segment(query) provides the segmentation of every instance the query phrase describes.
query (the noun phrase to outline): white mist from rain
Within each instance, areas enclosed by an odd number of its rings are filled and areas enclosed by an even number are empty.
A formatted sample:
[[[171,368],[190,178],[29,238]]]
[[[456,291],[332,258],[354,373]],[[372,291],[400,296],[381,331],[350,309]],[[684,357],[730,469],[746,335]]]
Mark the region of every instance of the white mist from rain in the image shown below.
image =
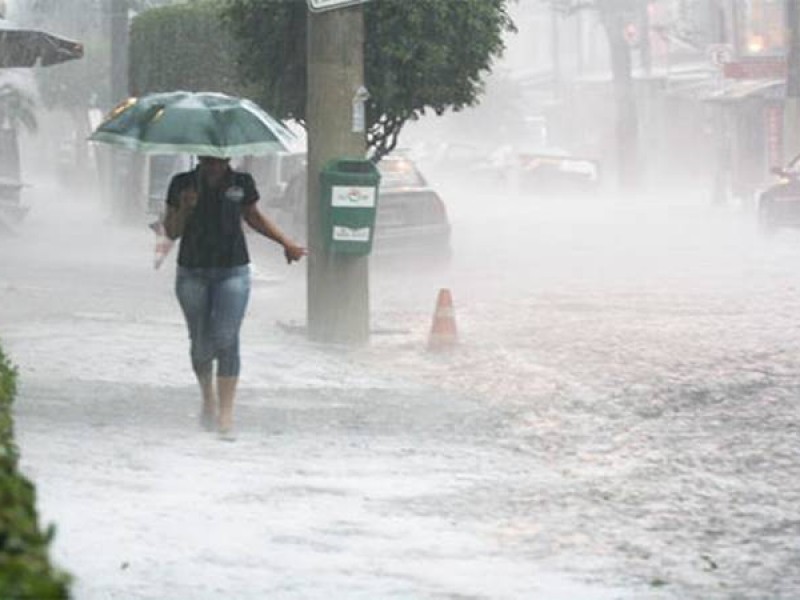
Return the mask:
[[[372,269],[376,313],[397,327],[408,323],[412,333],[399,343],[376,341],[387,350],[378,360],[413,377],[480,400],[489,412],[476,416],[494,445],[520,453],[505,466],[526,475],[498,481],[495,489],[462,499],[459,515],[504,514],[500,496],[518,507],[507,520],[507,543],[568,571],[575,568],[572,558],[581,554],[583,569],[612,584],[626,575],[670,583],[663,597],[724,597],[757,589],[777,597],[790,597],[800,584],[793,562],[793,526],[770,528],[771,542],[743,545],[775,520],[786,523],[800,489],[783,484],[797,472],[797,462],[783,460],[797,450],[792,431],[800,363],[795,357],[800,292],[795,282],[800,249],[798,233],[789,229],[766,237],[759,229],[754,200],[713,203],[713,164],[706,130],[699,129],[668,156],[645,147],[640,191],[622,194],[616,191],[613,145],[590,157],[600,162],[604,182],[595,190],[558,195],[515,173],[516,164],[498,169],[498,143],[491,134],[506,127],[510,114],[477,110],[441,119],[426,118],[407,127],[401,142],[446,202],[453,226],[451,262],[446,266],[415,262],[394,270]],[[452,290],[461,346],[445,357],[426,354],[422,348],[439,287]],[[597,117],[614,120],[608,106],[597,105]],[[773,515],[756,514],[764,501],[775,507]],[[767,553],[763,568],[747,570]],[[452,151],[449,164],[435,150]]]
[[[794,278],[800,252],[794,232],[761,238],[751,206],[713,206],[703,173],[694,175],[665,162],[648,165],[648,176],[660,184],[623,198],[615,190],[609,155],[596,155],[603,177],[600,188],[565,196],[542,191],[499,161],[501,142],[479,132],[506,131],[510,115],[498,108],[409,124],[401,140],[447,206],[452,226],[452,258],[446,263],[377,255],[372,261],[371,286],[373,326],[400,333],[374,336],[370,349],[344,353],[338,365],[296,363],[325,355],[275,331],[275,320],[304,319],[302,270],[257,287],[243,336],[256,366],[249,373],[252,396],[242,408],[255,422],[269,412],[268,431],[319,433],[339,424],[335,401],[314,419],[318,391],[362,386],[376,371],[468,397],[459,420],[416,424],[456,432],[482,480],[447,497],[449,516],[457,523],[481,522],[508,551],[611,582],[665,578],[675,585],[675,597],[720,598],[757,589],[781,591],[768,569],[784,567],[789,581],[798,581],[791,525],[770,534],[769,562],[761,568],[765,551],[756,541],[771,524],[786,524],[798,495],[792,474],[791,402],[800,363],[795,359],[798,299]],[[18,362],[39,369],[40,382],[91,380],[96,421],[132,447],[140,443],[137,418],[159,406],[143,401],[118,424],[97,400],[121,383],[133,386],[145,379],[189,401],[192,382],[184,354],[157,345],[166,328],[175,340],[186,336],[172,293],[172,264],[152,271],[152,235],[143,223],[132,227],[116,225],[105,189],[96,181],[59,181],[58,154],[68,116],[43,114],[39,134],[23,136],[23,177],[31,210],[15,236],[2,238],[2,324]],[[130,470],[146,474],[142,489],[154,491],[160,515],[183,515],[164,529],[175,552],[191,522],[182,520],[194,491],[213,499],[252,474],[246,467],[220,477],[212,458],[218,448],[203,445],[194,453],[153,454],[181,474],[175,481],[151,479],[149,453],[143,458],[104,439],[110,460],[91,464],[95,475],[131,489]],[[324,489],[360,524],[376,518],[349,503],[349,493],[372,477],[378,498],[399,482],[367,460],[356,465],[370,477],[348,479],[345,464],[299,436],[276,446],[265,464],[280,472],[279,460],[308,454],[340,478],[337,489],[320,469],[307,481],[299,470],[262,483],[265,489],[298,480],[296,489]],[[451,354],[432,356],[423,350],[438,289],[452,290],[461,345]],[[287,540],[303,538],[336,546],[344,535],[308,533],[301,520],[326,528],[324,501],[305,514],[302,498],[286,522],[266,521]],[[229,539],[259,544],[258,536],[235,513],[236,507],[282,509],[281,498],[260,490],[237,495],[223,517],[235,522]],[[171,437],[190,448],[196,441],[178,428],[185,409],[159,395]],[[422,515],[437,506],[437,473],[419,483],[414,509]],[[470,151],[469,165],[445,165],[431,149],[443,141]],[[350,441],[334,448],[352,459],[370,430],[353,426]],[[315,554],[288,544],[303,576],[313,574]],[[97,495],[65,506],[96,511],[114,522],[96,488]],[[404,524],[379,522],[385,541],[377,546],[382,554]],[[423,415],[436,409],[436,393],[408,402]],[[75,559],[90,573],[110,573],[100,558]],[[200,508],[214,533],[225,530],[210,507]],[[291,399],[308,408],[309,415],[293,422]],[[415,541],[429,536],[422,518],[413,521]],[[155,393],[144,387],[131,387],[124,398]],[[152,449],[160,447],[156,432],[143,428]],[[449,538],[453,553],[471,540]],[[78,520],[61,514],[67,535]],[[765,500],[774,513],[752,515]],[[260,398],[275,387],[287,397]],[[311,391],[301,398],[288,396],[303,386]],[[122,539],[109,554],[125,556]],[[784,495],[771,495],[781,477]],[[62,493],[72,482],[55,482]],[[42,354],[53,362],[38,366]]]

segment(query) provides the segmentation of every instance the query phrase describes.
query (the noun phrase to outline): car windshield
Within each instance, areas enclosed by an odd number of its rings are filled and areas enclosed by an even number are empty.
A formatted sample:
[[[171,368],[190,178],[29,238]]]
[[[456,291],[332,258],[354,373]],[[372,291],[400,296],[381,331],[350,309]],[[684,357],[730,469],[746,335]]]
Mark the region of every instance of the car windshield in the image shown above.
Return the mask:
[[[381,186],[385,188],[408,187],[422,187],[427,185],[425,180],[410,160],[402,159],[385,158],[378,163],[378,168],[381,175]]]

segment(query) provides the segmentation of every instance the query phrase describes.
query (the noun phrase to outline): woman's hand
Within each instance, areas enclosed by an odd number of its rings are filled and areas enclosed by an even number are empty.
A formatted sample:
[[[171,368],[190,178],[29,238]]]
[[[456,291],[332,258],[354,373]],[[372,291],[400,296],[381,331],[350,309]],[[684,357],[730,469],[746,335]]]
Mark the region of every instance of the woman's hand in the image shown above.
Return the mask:
[[[284,254],[288,264],[290,264],[294,261],[299,261],[300,259],[308,254],[307,249],[294,243],[290,241],[285,241],[283,245],[284,247]]]
[[[243,207],[243,216],[248,225],[258,232],[281,245],[284,250],[284,256],[289,264],[300,259],[308,254],[307,249],[295,243],[289,239],[262,213],[258,209],[254,203]]]

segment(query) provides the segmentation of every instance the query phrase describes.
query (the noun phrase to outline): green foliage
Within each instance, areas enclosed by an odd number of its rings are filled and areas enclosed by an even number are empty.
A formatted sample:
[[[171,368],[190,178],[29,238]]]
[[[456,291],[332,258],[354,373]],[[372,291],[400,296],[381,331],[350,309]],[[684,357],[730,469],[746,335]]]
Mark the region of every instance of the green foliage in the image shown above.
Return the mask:
[[[130,35],[130,86],[134,95],[177,90],[200,91],[214,91],[237,95],[242,94],[232,52],[233,40],[229,32],[220,25],[219,2],[215,0],[205,0],[148,10],[133,19]]]
[[[69,598],[69,576],[53,568],[48,557],[48,549],[54,535],[53,527],[44,532],[40,531],[35,505],[35,487],[18,472],[18,450],[14,442],[11,407],[16,391],[16,379],[17,373],[0,348],[0,598],[7,600],[59,600]]]
[[[214,91],[250,97],[278,118],[305,121],[306,95],[307,0],[195,0],[187,3],[145,11],[134,20],[131,32],[130,76],[132,90],[137,94],[180,89]],[[393,149],[404,123],[430,110],[438,114],[475,105],[483,89],[484,78],[504,49],[503,35],[515,29],[507,11],[508,0],[377,0],[365,4],[365,78],[371,97],[368,106],[368,143],[377,158]]]
[[[364,5],[365,31],[365,79],[372,98],[368,103],[368,143],[377,158],[393,149],[403,125],[430,110],[440,115],[448,110],[457,111],[477,103],[483,87],[483,79],[504,50],[503,35],[515,30],[507,9],[507,0],[376,0]],[[227,0],[223,14],[238,43],[238,57],[241,74],[253,83],[256,100],[278,117],[305,120],[306,96],[306,38],[307,10],[305,0]]]
[[[278,118],[305,121],[306,58],[306,35],[307,7],[305,0],[278,0],[271,2],[256,0],[228,0],[221,11],[223,22],[237,41],[237,59],[241,77],[253,83],[253,99]]]
[[[13,433],[10,408],[12,400],[16,393],[16,370],[7,359],[0,347],[0,443],[3,448],[0,452],[0,466],[5,470],[7,466],[16,467],[16,453],[12,443]]]
[[[374,97],[369,107],[370,137],[373,146],[390,150],[396,145],[396,136],[405,121],[419,116],[429,109],[440,115],[449,109],[457,111],[476,104],[483,89],[483,78],[491,69],[493,59],[500,56],[504,49],[503,34],[514,29],[507,12],[505,0],[424,0],[408,4],[395,1],[369,3],[365,8],[366,42],[366,82]]]

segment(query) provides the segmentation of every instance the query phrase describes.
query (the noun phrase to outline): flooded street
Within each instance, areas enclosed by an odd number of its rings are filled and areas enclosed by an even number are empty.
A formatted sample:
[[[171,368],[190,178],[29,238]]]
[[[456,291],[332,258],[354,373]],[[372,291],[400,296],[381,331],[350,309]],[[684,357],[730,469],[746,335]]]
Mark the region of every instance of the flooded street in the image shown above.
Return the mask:
[[[750,213],[731,207],[714,209],[690,198],[620,202],[598,198],[562,201],[510,196],[493,199],[443,184],[453,223],[453,258],[449,265],[433,268],[377,257],[371,279],[374,338],[364,349],[322,348],[277,324],[304,320],[304,271],[281,266],[278,255],[257,250],[253,297],[243,332],[243,371],[238,413],[240,437],[233,445],[220,442],[197,428],[198,404],[188,361],[184,327],[173,294],[174,254],[160,271],[152,270],[152,233],[108,224],[92,203],[42,194],[19,236],[1,240],[0,303],[4,345],[21,372],[16,428],[25,470],[37,484],[43,520],[59,526],[53,556],[76,576],[77,600],[162,598],[166,589],[190,598],[471,598],[655,599],[794,598],[800,594],[800,469],[797,398],[800,382],[798,353],[800,232],[760,237]],[[461,345],[450,354],[432,355],[424,351],[437,291],[444,286],[452,290]]]
[[[447,360],[409,361],[403,368],[423,373],[424,380],[481,399],[495,427],[496,445],[516,451],[515,465],[527,473],[452,499],[465,516],[489,519],[503,543],[560,569],[588,573],[611,584],[631,575],[674,598],[793,598],[800,594],[798,480],[800,473],[798,409],[800,301],[797,272],[800,249],[799,232],[783,231],[769,238],[759,234],[752,213],[734,207],[714,208],[690,197],[646,198],[626,203],[593,199],[556,201],[526,197],[452,201],[455,254],[450,275],[463,346]],[[397,301],[404,291],[396,289],[386,295]],[[490,509],[492,497],[504,500]]]

